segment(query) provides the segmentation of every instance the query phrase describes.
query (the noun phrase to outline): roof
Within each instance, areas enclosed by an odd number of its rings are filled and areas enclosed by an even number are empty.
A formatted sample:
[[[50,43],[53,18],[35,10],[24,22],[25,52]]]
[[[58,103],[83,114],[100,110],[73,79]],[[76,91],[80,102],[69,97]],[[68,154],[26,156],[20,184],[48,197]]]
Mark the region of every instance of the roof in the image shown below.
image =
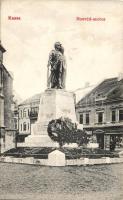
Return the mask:
[[[121,81],[117,81],[117,83],[115,87],[109,92],[107,98],[108,100],[113,99],[117,100],[122,99],[123,99],[123,79],[119,80]]]
[[[105,95],[109,92],[109,90],[113,89],[116,85],[118,81],[118,79],[116,78],[109,78],[111,79],[106,79],[98,85],[95,89],[96,93],[98,94],[102,94],[102,92],[104,96]]]
[[[3,64],[1,66],[12,79],[13,79],[13,75],[12,77],[11,71],[10,73]],[[0,42],[0,49],[2,52],[2,53],[6,52],[5,48],[2,46],[1,41]]]
[[[4,47],[0,44],[0,49],[2,52],[3,53],[6,51]]]
[[[94,90],[95,85],[90,85],[90,86],[77,89],[75,92],[76,96],[76,102],[78,102],[84,97],[91,91],[92,91],[93,88]]]
[[[39,94],[36,94],[27,99],[22,102],[21,101],[21,105],[20,103],[19,106],[23,105],[27,105],[32,103],[36,101],[40,101],[41,93],[37,93]]]
[[[83,97],[81,99],[77,104],[76,106],[79,106],[85,103],[85,102],[87,103],[91,103],[95,101],[96,98],[96,100],[105,99],[118,98],[123,97],[123,79],[119,80],[118,79],[117,77],[113,78],[106,79],[99,84],[86,95]],[[112,96],[113,94],[113,98]]]
[[[1,63],[0,68],[2,68],[3,72],[8,75],[11,79],[13,79],[12,75],[13,74],[9,72],[3,64],[2,65]]]

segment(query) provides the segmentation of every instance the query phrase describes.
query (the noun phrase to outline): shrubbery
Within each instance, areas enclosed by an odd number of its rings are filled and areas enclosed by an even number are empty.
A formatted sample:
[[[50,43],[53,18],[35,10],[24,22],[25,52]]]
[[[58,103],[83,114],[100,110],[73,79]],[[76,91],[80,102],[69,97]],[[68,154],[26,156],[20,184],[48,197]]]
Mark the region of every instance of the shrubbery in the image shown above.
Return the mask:
[[[48,129],[47,129],[49,137],[54,141],[58,142],[60,146],[60,147],[67,143],[68,144],[73,143],[77,143],[79,147],[80,146],[84,144],[87,144],[89,140],[88,141],[87,133],[83,130],[77,129],[77,127],[76,123],[71,123],[73,122],[69,119],[67,118],[61,119],[63,118],[58,118],[60,119],[52,120],[50,121],[48,125]]]

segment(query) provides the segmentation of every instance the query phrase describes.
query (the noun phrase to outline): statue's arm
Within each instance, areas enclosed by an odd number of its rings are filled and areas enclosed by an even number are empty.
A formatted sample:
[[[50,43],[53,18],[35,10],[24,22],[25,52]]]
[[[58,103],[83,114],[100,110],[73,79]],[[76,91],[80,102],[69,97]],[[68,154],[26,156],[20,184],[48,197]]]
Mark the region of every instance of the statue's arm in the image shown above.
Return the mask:
[[[52,64],[53,58],[55,54],[54,50],[52,50],[49,55],[49,57],[47,67],[48,67]]]

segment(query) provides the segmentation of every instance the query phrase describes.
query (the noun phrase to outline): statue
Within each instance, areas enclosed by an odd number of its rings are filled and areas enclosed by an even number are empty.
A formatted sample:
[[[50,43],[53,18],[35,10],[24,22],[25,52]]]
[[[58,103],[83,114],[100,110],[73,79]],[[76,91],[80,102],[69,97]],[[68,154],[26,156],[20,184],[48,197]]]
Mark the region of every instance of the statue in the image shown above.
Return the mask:
[[[66,71],[66,63],[64,53],[64,49],[61,43],[60,42],[56,42],[54,46],[55,49],[50,52],[49,57],[48,63],[47,68],[48,66],[47,77],[47,87],[49,88],[64,89],[65,87]],[[49,69],[50,66],[50,71]]]

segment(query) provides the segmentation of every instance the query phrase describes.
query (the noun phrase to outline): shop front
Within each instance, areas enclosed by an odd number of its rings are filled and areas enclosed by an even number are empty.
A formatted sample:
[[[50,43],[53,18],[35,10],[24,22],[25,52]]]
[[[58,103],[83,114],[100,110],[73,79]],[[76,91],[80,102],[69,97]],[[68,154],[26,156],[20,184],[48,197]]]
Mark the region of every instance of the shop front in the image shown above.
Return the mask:
[[[120,130],[107,129],[106,131],[106,129],[102,130],[103,129],[98,129],[93,131],[93,135],[96,135],[97,143],[99,144],[99,148],[112,151],[117,150],[123,149],[123,132],[120,128]]]

